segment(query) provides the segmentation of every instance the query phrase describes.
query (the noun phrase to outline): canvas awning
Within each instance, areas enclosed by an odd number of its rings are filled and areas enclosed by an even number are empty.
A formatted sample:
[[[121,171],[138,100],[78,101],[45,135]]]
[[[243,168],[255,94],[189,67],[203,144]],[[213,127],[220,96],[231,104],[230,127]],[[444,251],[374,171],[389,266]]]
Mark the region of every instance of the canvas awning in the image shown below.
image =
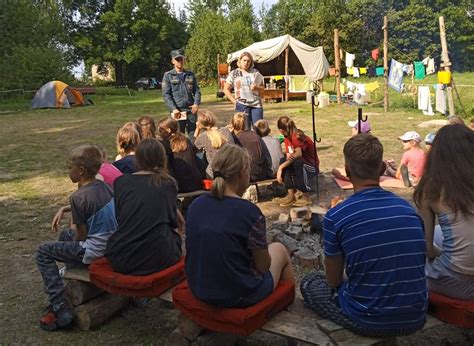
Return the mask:
[[[310,82],[315,82],[327,76],[329,68],[329,64],[325,55],[322,47],[312,47],[288,35],[282,36],[255,43],[245,48],[228,55],[227,61],[234,69],[239,56],[244,52],[250,52],[254,58],[255,66],[262,75],[285,75],[285,49],[289,46],[288,59],[288,74],[295,75],[306,75]]]

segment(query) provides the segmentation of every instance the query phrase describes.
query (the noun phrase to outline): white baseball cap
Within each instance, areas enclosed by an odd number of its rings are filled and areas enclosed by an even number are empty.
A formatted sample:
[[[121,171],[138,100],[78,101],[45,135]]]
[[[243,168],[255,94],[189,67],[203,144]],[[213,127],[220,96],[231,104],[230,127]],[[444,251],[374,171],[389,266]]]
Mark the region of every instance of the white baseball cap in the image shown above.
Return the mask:
[[[413,140],[419,143],[422,142],[422,139],[420,135],[415,131],[408,131],[403,135],[397,138],[403,141],[408,141]]]

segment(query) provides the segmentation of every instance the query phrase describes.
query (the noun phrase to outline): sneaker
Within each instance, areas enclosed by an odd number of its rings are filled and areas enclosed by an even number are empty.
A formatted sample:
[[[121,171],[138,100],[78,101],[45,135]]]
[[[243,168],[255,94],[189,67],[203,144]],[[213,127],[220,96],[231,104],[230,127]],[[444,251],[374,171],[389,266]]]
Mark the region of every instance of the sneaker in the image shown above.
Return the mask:
[[[294,207],[303,207],[311,205],[312,203],[311,199],[310,199],[306,197],[302,196],[300,199],[296,200],[293,204]]]
[[[286,197],[281,199],[279,204],[281,207],[285,207],[290,206],[294,204],[296,200],[293,198],[288,197],[290,196],[286,196]]]
[[[303,198],[304,194],[302,191],[297,190],[295,193],[295,198],[298,200],[302,198]]]
[[[64,303],[57,305],[53,305],[46,314],[41,317],[40,322],[40,326],[42,330],[49,331],[54,331],[59,329],[63,329],[67,328],[71,326],[73,322],[73,313],[68,303],[64,302]]]
[[[61,278],[65,278],[64,277],[67,271],[67,267],[65,266],[59,269],[59,274]]]
[[[409,175],[408,169],[406,165],[402,165],[400,170],[403,182],[406,188],[411,187],[413,187],[412,186]]]

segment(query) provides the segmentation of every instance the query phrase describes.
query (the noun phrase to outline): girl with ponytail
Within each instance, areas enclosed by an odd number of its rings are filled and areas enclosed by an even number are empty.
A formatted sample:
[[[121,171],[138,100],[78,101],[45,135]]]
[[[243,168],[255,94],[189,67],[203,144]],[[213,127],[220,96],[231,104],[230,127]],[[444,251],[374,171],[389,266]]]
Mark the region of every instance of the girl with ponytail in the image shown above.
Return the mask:
[[[297,128],[292,119],[287,116],[281,116],[277,122],[277,126],[280,132],[284,137],[284,142],[286,150],[286,158],[279,166],[276,177],[279,183],[283,183],[288,191],[288,195],[280,200],[280,206],[294,206],[301,207],[311,204],[311,200],[309,194],[311,190],[310,179],[317,176],[319,172],[319,161],[313,140],[304,134],[304,132]],[[297,195],[301,196],[300,200],[296,200]]]
[[[190,289],[197,298],[209,304],[227,308],[242,308],[255,305],[272,293],[280,280],[295,282],[289,256],[284,246],[280,243],[267,244],[266,235],[265,217],[257,206],[241,197],[249,185],[250,171],[250,158],[246,150],[232,144],[225,144],[215,156],[212,165],[214,181],[210,194],[201,195],[190,206],[187,213],[186,230],[186,275]]]
[[[215,115],[211,111],[205,110],[198,110],[197,127],[194,133],[194,145],[198,151],[204,152],[208,165],[206,169],[206,173],[211,180],[213,176],[211,167],[213,159],[216,154],[223,145],[227,143],[235,143],[229,130],[225,127],[220,129],[216,127],[217,120]]]
[[[134,174],[124,175],[116,179],[114,183],[114,189],[115,211],[118,224],[116,232],[108,239],[105,255],[116,272],[133,275],[146,275],[163,270],[177,263],[181,256],[181,238],[177,231],[184,232],[184,221],[177,208],[177,182],[168,174],[166,155],[163,145],[156,139],[145,139],[138,146],[135,154],[139,171]]]

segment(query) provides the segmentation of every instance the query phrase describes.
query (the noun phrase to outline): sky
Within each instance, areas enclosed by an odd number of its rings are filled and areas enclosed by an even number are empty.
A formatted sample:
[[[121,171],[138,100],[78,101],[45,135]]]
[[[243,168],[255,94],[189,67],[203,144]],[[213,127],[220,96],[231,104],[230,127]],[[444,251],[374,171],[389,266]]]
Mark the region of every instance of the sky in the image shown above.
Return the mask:
[[[251,1],[253,5],[255,14],[257,14],[260,8],[262,3],[264,3],[267,8],[276,3],[278,1],[276,0],[251,0]],[[170,4],[175,6],[178,13],[178,9],[183,8],[184,8],[185,4],[186,4],[187,0],[167,0]]]

